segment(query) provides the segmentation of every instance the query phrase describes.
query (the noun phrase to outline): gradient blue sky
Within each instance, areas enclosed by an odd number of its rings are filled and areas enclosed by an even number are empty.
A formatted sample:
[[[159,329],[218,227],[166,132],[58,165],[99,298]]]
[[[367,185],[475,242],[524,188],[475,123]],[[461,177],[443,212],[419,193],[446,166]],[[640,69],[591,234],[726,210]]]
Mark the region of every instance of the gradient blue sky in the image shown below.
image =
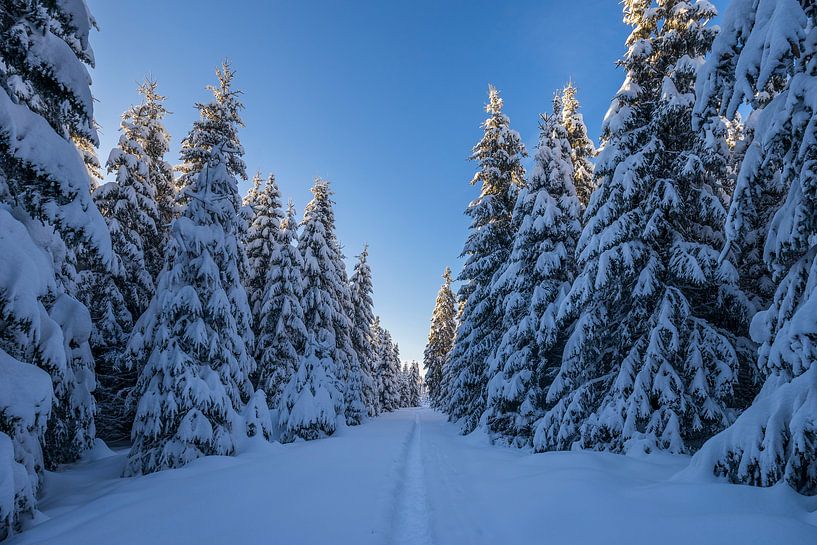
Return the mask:
[[[338,231],[351,264],[365,242],[369,242],[377,312],[399,343],[403,360],[421,359],[434,299],[446,264],[457,270],[468,222],[462,211],[479,190],[468,184],[476,167],[466,159],[480,136],[488,83],[500,88],[512,123],[531,150],[536,142],[538,114],[549,109],[553,92],[571,79],[576,83],[591,136],[597,140],[603,115],[623,78],[614,61],[622,54],[628,29],[621,21],[621,4],[610,0],[521,0],[508,2],[472,0],[278,2],[268,1],[87,0],[101,30],[92,37],[97,63],[93,73],[97,120],[101,126],[100,158],[104,161],[118,138],[119,115],[138,99],[134,88],[148,74],[156,79],[172,113],[166,123],[174,141],[168,161],[178,162],[178,144],[198,115],[193,102],[209,100],[205,85],[214,82],[213,67],[228,57],[237,71],[237,86],[244,90],[246,128],[240,132],[249,171],[275,172],[285,198],[293,198],[300,214],[310,196],[308,189],[316,175],[333,181]]]

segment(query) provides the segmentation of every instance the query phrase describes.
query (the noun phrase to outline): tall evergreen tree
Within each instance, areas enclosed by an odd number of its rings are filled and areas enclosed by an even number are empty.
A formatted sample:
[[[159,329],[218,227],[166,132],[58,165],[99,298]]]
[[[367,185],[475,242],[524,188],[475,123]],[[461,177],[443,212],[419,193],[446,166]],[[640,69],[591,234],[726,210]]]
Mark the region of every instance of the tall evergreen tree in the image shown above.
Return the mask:
[[[447,412],[452,420],[461,420],[464,434],[475,429],[484,410],[487,395],[488,357],[498,341],[502,315],[490,292],[491,279],[510,253],[512,241],[511,215],[518,187],[524,185],[524,169],[521,162],[526,153],[518,133],[511,129],[509,118],[502,113],[503,102],[495,88],[489,87],[488,118],[483,124],[484,136],[474,148],[471,159],[479,162],[480,168],[470,183],[481,184],[480,196],[470,203],[466,212],[472,221],[462,254],[467,259],[459,278],[463,283],[458,294],[463,303],[463,313],[450,357],[451,387]]]
[[[305,321],[308,331],[315,334],[316,342],[321,343],[325,336],[320,334],[320,329],[327,329],[328,335],[335,343],[331,359],[335,363],[334,375],[337,380],[336,388],[343,396],[341,410],[350,426],[359,424],[367,412],[363,400],[363,375],[352,342],[351,295],[339,241],[336,236],[332,194],[328,181],[317,179],[311,190],[314,196],[305,209],[301,245],[305,268],[304,307]]]
[[[194,183],[185,188],[185,206],[181,216],[174,222],[164,268],[159,278],[156,294],[136,325],[126,355],[129,367],[138,370],[139,376],[135,392],[138,400],[136,419],[133,428],[133,443],[125,471],[125,475],[136,475],[184,465],[196,458],[213,454],[228,455],[234,453],[234,421],[252,394],[249,377],[256,365],[248,350],[249,307],[239,277],[237,258],[237,217],[239,202],[236,178],[228,172],[230,143],[225,141],[212,148],[210,161],[203,169]]]
[[[380,368],[378,373],[381,379],[382,388],[380,392],[380,403],[383,411],[390,412],[399,408],[401,403],[400,374],[400,364],[399,347],[393,341],[390,333],[388,330],[381,328],[380,333],[379,352]]]
[[[262,311],[262,304],[267,284],[267,276],[270,269],[272,256],[278,249],[280,235],[279,231],[284,214],[282,209],[280,194],[274,175],[270,174],[262,190],[260,186],[261,176],[258,172],[253,180],[253,188],[244,200],[245,205],[251,207],[253,212],[244,243],[248,266],[246,284],[247,293],[253,318],[253,323],[257,333]]]
[[[287,394],[291,403],[295,403],[295,394],[301,405],[310,401],[323,404],[325,397],[314,397],[318,391],[330,393],[336,415],[343,415],[345,411],[343,373],[351,348],[345,349],[351,324],[339,296],[342,280],[338,273],[334,243],[334,215],[332,209],[331,193],[328,183],[317,179],[312,188],[313,198],[305,209],[298,246],[303,260],[303,294],[302,303],[305,325],[310,345],[298,371],[296,382],[288,385],[288,389],[297,386],[296,392]],[[312,438],[317,434],[331,434],[334,430],[334,418],[327,415],[325,420],[333,422],[331,426],[324,425],[323,419],[302,421],[297,419],[288,423],[293,433],[305,438]],[[311,417],[313,413],[301,406],[298,413]],[[322,416],[326,408],[315,408]],[[327,380],[332,380],[333,384],[323,384]]]
[[[725,327],[730,311],[712,300],[721,284],[736,274],[731,264],[718,260],[725,212],[722,200],[706,179],[691,123],[695,74],[716,32],[706,24],[716,13],[708,2],[626,0],[624,20],[634,28],[627,41],[628,50],[620,64],[628,74],[606,117],[603,132],[604,145],[596,167],[597,188],[585,215],[586,223],[577,247],[580,272],[559,312],[559,320],[578,319],[566,346],[562,365],[547,395],[554,405],[542,421],[537,443],[539,449],[567,449],[575,441],[588,448],[623,451],[632,446],[681,452],[696,450],[704,440],[730,423],[732,395],[740,364],[734,336]]]
[[[53,388],[52,406],[42,441],[43,461],[32,444],[30,450],[20,448],[15,424],[7,425],[6,416],[0,418],[0,435],[13,434],[14,463],[25,466],[31,490],[37,490],[41,465],[53,470],[59,464],[75,461],[94,439],[94,364],[89,345],[91,326],[88,310],[77,299],[77,270],[93,264],[100,269],[117,269],[106,224],[90,197],[90,180],[82,155],[74,142],[85,142],[92,148],[98,145],[87,66],[94,63],[88,35],[95,23],[82,0],[53,1],[5,2],[0,20],[0,181],[0,208],[3,237],[15,236],[14,245],[25,254],[5,250],[0,285],[0,349],[16,361],[39,366],[50,375]],[[0,534],[8,533],[7,520],[15,527],[30,514],[31,502],[20,496],[10,509],[14,512],[0,514]],[[0,464],[0,474],[20,476],[5,457]],[[0,382],[13,380],[0,371]],[[40,417],[49,412],[38,410]]]
[[[384,329],[382,328],[379,316],[375,316],[371,328],[371,334],[373,353],[373,361],[372,365],[374,382],[374,386],[377,393],[379,413],[386,410],[382,403],[384,396],[384,390],[385,386],[384,377],[382,373],[385,352],[382,346],[385,335]]]
[[[450,268],[446,267],[443,276],[444,282],[437,294],[435,305],[432,315],[427,344],[424,351],[423,363],[425,371],[425,381],[427,386],[429,399],[432,407],[439,408],[443,407],[447,397],[443,388],[443,368],[447,360],[453,344],[456,330],[456,317],[455,298],[451,288],[452,280]]]
[[[577,89],[571,82],[562,90],[561,101],[561,122],[566,132],[571,154],[571,162],[573,166],[573,182],[582,210],[587,207],[591,196],[595,188],[593,175],[594,167],[592,160],[596,155],[596,149],[588,134],[582,115],[579,111],[580,105],[576,97]]]
[[[374,321],[373,302],[372,297],[373,289],[371,268],[368,263],[368,246],[364,246],[363,250],[359,256],[350,280],[350,289],[352,304],[352,343],[354,350],[357,355],[363,375],[363,399],[368,411],[369,416],[375,416],[380,413],[380,399],[377,380],[377,359],[374,352],[374,340],[372,336],[372,328]]]
[[[115,175],[115,181],[100,186],[93,192],[93,198],[106,220],[111,234],[114,250],[120,258],[121,268],[116,276],[98,266],[82,271],[79,286],[80,296],[89,308],[94,326],[91,343],[96,364],[98,413],[97,424],[99,435],[108,442],[125,441],[129,437],[134,408],[126,404],[127,393],[135,384],[135,375],[117,365],[134,321],[146,308],[154,292],[154,281],[161,268],[168,229],[167,223],[172,219],[174,193],[172,169],[164,159],[170,138],[162,123],[166,112],[154,81],[147,81],[137,89],[144,98],[141,104],[129,108],[121,117],[119,145],[111,151],[107,164],[108,172]]]
[[[258,364],[258,386],[265,391],[270,409],[278,407],[285,386],[301,364],[306,346],[307,336],[302,306],[303,290],[303,259],[296,245],[298,238],[294,206],[290,200],[285,217],[277,228],[277,242],[271,249],[266,271],[265,289],[259,305],[258,338],[256,357]]]
[[[216,71],[217,85],[208,85],[207,89],[213,94],[213,101],[206,103],[196,103],[200,118],[194,123],[192,129],[182,141],[180,154],[182,162],[177,168],[180,173],[176,186],[180,191],[193,182],[207,164],[213,147],[227,141],[229,145],[225,150],[228,173],[243,181],[247,179],[246,168],[243,158],[244,150],[238,137],[238,129],[244,126],[240,113],[244,106],[240,99],[241,91],[233,88],[234,70],[226,60]],[[180,194],[181,199],[185,198],[185,194]]]
[[[419,363],[416,361],[412,361],[409,367],[408,376],[408,381],[410,387],[408,405],[410,407],[419,407],[421,402],[421,387],[422,383],[419,368]]]
[[[164,262],[164,254],[170,234],[171,225],[176,215],[176,195],[173,168],[166,160],[170,145],[170,135],[164,125],[164,119],[169,113],[164,105],[166,97],[158,93],[156,80],[147,79],[139,86],[138,91],[143,97],[142,103],[133,107],[123,115],[124,120],[129,122],[138,137],[148,171],[147,177],[151,185],[155,190],[154,199],[158,213],[158,222],[156,226],[159,238],[145,241],[145,259],[147,270],[155,280],[162,269]]]
[[[752,102],[755,134],[743,158],[730,213],[729,238],[737,246],[758,246],[757,233],[744,228],[744,219],[763,218],[773,211],[760,239],[764,242],[763,259],[777,285],[770,305],[751,319],[751,336],[760,345],[758,369],[765,383],[751,406],[739,416],[734,425],[706,443],[692,461],[693,468],[727,477],[730,481],[765,486],[784,481],[803,494],[817,495],[817,352],[813,345],[817,278],[817,178],[814,167],[817,154],[816,75],[814,65],[817,54],[817,8],[813,1],[734,2],[725,14],[721,32],[714,45],[712,54],[698,81],[699,95],[696,113],[705,114],[711,106],[731,118],[743,102]],[[785,200],[775,202],[774,194],[785,194]],[[777,190],[769,192],[770,180]]]
[[[492,377],[489,383],[486,423],[492,437],[517,446],[529,445],[533,437],[532,423],[543,414],[545,393],[561,362],[561,351],[566,333],[556,319],[559,307],[566,294],[575,275],[574,253],[580,230],[580,203],[576,192],[568,133],[563,123],[561,97],[556,95],[553,114],[542,116],[539,142],[527,186],[521,189],[513,213],[515,232],[511,254],[494,279],[492,294],[504,312],[501,340],[496,347],[491,360]]]

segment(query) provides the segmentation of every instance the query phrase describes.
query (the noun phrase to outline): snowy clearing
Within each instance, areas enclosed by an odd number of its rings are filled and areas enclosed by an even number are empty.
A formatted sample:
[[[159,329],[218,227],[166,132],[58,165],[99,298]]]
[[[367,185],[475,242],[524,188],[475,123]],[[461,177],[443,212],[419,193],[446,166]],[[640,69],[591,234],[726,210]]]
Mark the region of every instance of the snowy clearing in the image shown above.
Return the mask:
[[[113,454],[97,447],[95,458],[62,472],[47,474],[40,524],[8,541],[9,545],[210,544],[335,544],[456,545],[553,543],[574,545],[606,543],[649,544],[794,544],[817,543],[817,498],[801,497],[785,486],[763,489],[719,483],[689,483],[673,477],[689,459],[662,455],[644,460],[592,452],[533,454],[488,445],[482,436],[460,437],[443,416],[429,408],[405,409],[373,419],[357,428],[343,428],[331,439],[282,445],[256,441],[240,456],[197,459],[187,467],[135,478],[118,478],[126,461],[124,451]]]

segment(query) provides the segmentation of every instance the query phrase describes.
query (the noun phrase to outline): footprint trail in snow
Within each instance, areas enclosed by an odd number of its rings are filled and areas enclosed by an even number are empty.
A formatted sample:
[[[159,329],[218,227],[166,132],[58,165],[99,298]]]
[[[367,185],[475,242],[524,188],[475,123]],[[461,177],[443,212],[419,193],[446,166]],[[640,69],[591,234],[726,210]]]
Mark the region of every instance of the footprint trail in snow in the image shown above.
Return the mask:
[[[429,510],[421,448],[422,429],[419,414],[416,414],[412,430],[410,434],[402,477],[398,492],[395,517],[391,543],[395,545],[433,545],[429,516]]]

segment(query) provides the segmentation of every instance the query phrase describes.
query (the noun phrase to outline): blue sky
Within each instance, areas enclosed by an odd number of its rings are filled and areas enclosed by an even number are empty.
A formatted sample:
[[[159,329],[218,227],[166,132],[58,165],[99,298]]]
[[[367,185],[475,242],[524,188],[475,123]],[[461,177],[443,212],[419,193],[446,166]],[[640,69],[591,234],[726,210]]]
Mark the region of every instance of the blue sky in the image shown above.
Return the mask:
[[[468,185],[476,166],[466,159],[480,136],[488,83],[498,86],[505,100],[505,111],[530,148],[536,143],[538,114],[550,108],[553,91],[572,79],[577,86],[591,136],[597,140],[601,120],[623,76],[613,63],[623,52],[628,29],[621,21],[621,5],[611,0],[421,1],[288,2],[248,1],[87,0],[101,30],[92,37],[97,66],[93,73],[97,120],[101,126],[100,158],[104,161],[118,138],[119,115],[138,99],[134,88],[147,74],[156,79],[172,113],[166,122],[174,142],[168,161],[178,162],[178,144],[198,115],[192,104],[209,99],[204,85],[214,82],[213,68],[228,57],[237,71],[236,83],[244,92],[246,126],[240,134],[249,171],[275,172],[285,198],[293,198],[300,214],[310,196],[308,190],[317,175],[333,181],[338,232],[351,262],[368,241],[374,278],[376,311],[399,343],[404,360],[421,359],[434,299],[446,264],[457,270],[468,223],[463,211],[479,189]]]

